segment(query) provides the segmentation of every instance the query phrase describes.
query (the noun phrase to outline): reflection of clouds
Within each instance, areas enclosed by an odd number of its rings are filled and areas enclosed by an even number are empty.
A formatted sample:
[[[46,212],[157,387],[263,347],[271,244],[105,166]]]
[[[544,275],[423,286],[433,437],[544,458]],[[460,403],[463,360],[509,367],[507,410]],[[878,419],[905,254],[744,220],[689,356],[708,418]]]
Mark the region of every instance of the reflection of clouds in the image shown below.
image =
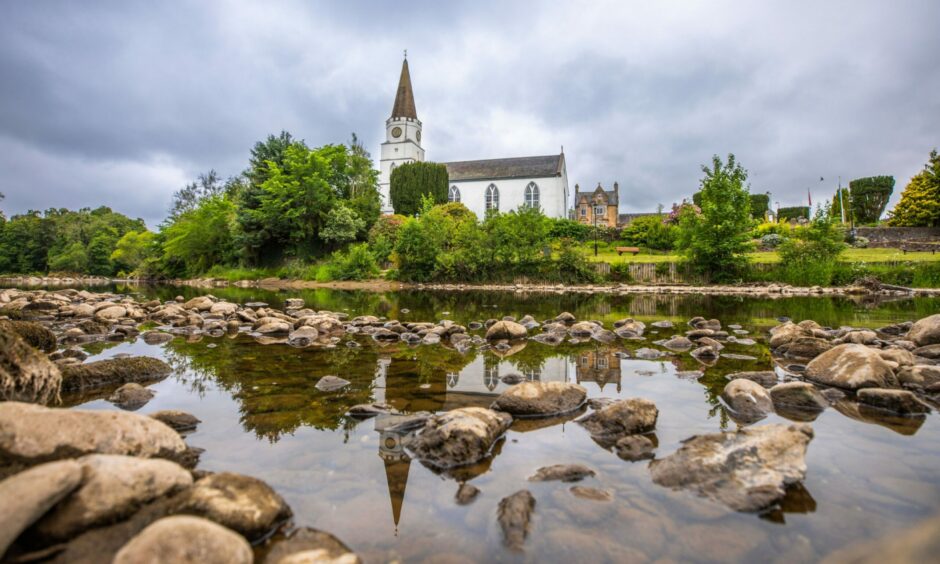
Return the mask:
[[[494,396],[500,394],[512,385],[502,381],[501,376],[520,372],[525,379],[531,381],[550,381],[565,382],[569,381],[569,363],[566,356],[558,356],[546,358],[538,367],[532,366],[521,368],[506,360],[502,360],[494,356],[485,357],[481,355],[469,363],[458,372],[448,373],[446,379],[448,395],[459,394],[468,394]]]

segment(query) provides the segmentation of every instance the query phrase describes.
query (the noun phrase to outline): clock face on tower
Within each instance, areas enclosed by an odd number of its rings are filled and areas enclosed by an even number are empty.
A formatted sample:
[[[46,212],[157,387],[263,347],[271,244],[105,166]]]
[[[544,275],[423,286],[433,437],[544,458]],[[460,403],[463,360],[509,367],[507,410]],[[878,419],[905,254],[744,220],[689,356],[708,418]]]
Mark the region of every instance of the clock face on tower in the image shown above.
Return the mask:
[[[416,138],[419,143],[420,143],[421,139],[421,133],[422,132],[418,131],[416,133]]]
[[[396,126],[392,129],[391,134],[393,138],[399,138],[402,134],[402,130],[401,128]]]

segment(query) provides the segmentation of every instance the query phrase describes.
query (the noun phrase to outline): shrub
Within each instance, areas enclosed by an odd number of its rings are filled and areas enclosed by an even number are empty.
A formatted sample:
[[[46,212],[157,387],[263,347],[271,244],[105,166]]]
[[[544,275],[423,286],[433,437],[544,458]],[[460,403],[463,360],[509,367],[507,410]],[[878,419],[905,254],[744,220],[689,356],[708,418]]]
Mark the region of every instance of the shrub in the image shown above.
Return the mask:
[[[785,239],[784,237],[778,234],[774,233],[770,233],[761,237],[760,242],[761,247],[765,249],[774,249],[778,247]]]
[[[564,238],[559,241],[558,259],[555,262],[555,269],[559,276],[561,281],[566,282],[594,282],[599,278],[596,269],[589,263],[577,242],[569,238]]]
[[[443,204],[448,202],[449,180],[447,169],[444,164],[429,162],[414,162],[400,165],[393,170],[390,176],[390,197],[391,203],[396,213],[406,215],[414,215],[421,210],[423,196],[429,195],[435,204]]]
[[[758,193],[756,194],[750,194],[750,209],[752,218],[763,221],[769,208],[769,195],[765,193],[763,194]]]
[[[634,280],[630,271],[630,263],[624,262],[619,262],[610,264],[610,279],[615,282],[632,283]]]
[[[570,219],[549,219],[549,238],[556,239],[568,238],[577,241],[584,241],[591,237],[593,227]]]
[[[678,229],[673,225],[664,224],[664,216],[656,216],[641,216],[633,221],[622,230],[621,237],[629,245],[659,250],[672,250],[675,244]]]
[[[860,223],[876,223],[880,218],[893,191],[895,180],[893,176],[877,176],[850,180],[849,187],[851,198],[851,208],[856,221]]]
[[[382,262],[388,261],[391,254],[394,249],[398,239],[398,234],[401,227],[406,218],[401,215],[383,215],[375,222],[369,232],[368,240],[370,248],[377,261]]]
[[[845,247],[843,231],[831,218],[828,210],[820,209],[812,221],[806,228],[794,231],[793,236],[783,241],[778,248],[782,264],[784,280],[788,283],[802,285],[829,285],[832,280],[835,263]]]
[[[810,208],[807,206],[795,206],[793,207],[789,207],[779,208],[778,213],[779,221],[787,221],[802,218],[808,220],[810,217]]]
[[[868,248],[870,242],[868,238],[860,236],[856,236],[852,242],[852,247],[857,248]]]
[[[940,155],[935,148],[930,154],[929,161],[924,170],[913,177],[902,193],[900,201],[890,213],[890,225],[915,227],[922,226],[940,226]]]
[[[334,280],[361,280],[374,278],[380,273],[374,255],[370,251],[367,244],[361,243],[349,246],[345,251],[339,251],[333,254],[329,273]]]

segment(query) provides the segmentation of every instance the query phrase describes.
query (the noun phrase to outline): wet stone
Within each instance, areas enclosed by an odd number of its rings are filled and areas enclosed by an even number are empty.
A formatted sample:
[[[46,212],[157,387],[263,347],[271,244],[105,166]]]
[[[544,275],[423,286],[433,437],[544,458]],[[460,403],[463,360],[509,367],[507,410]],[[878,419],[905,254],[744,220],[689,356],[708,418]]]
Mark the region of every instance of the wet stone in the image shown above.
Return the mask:
[[[459,487],[455,496],[456,502],[460,505],[467,505],[473,502],[481,491],[474,485],[467,483],[462,483]]]
[[[647,436],[638,434],[620,438],[615,444],[614,449],[618,457],[624,460],[632,462],[653,459],[655,455],[656,444]]]
[[[861,403],[903,415],[914,414],[923,414],[931,411],[930,407],[910,391],[902,390],[894,390],[875,388],[868,388],[858,391],[857,398]]]
[[[201,421],[190,413],[178,410],[162,410],[149,414],[150,417],[159,421],[165,424],[178,432],[187,432],[195,430]]]
[[[529,477],[528,480],[538,482],[549,481],[576,482],[595,475],[595,471],[583,465],[577,464],[558,464],[539,468],[534,475]]]
[[[532,494],[526,490],[521,490],[499,501],[497,520],[502,530],[504,543],[509,549],[518,551],[522,549],[529,532],[530,521],[535,508],[536,502]]]
[[[322,392],[330,392],[337,391],[349,385],[349,381],[339,377],[330,375],[328,375],[321,378],[314,387]]]
[[[569,490],[574,496],[583,499],[600,502],[609,502],[613,500],[613,494],[609,491],[598,488],[583,486],[572,486]]]
[[[136,383],[128,383],[120,387],[106,399],[121,409],[131,411],[135,411],[145,405],[154,397],[155,393],[151,390]]]

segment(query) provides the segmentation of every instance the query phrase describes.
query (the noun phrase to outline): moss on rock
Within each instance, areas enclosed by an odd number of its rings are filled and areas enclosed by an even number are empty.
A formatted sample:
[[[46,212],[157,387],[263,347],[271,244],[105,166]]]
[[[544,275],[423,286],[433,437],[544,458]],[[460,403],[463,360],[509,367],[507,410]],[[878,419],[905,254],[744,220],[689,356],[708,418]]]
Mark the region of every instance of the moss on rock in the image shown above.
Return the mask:
[[[91,362],[86,364],[62,367],[62,391],[72,391],[95,388],[132,382],[150,382],[162,380],[171,373],[172,369],[168,364],[159,359],[147,357],[125,357]]]

